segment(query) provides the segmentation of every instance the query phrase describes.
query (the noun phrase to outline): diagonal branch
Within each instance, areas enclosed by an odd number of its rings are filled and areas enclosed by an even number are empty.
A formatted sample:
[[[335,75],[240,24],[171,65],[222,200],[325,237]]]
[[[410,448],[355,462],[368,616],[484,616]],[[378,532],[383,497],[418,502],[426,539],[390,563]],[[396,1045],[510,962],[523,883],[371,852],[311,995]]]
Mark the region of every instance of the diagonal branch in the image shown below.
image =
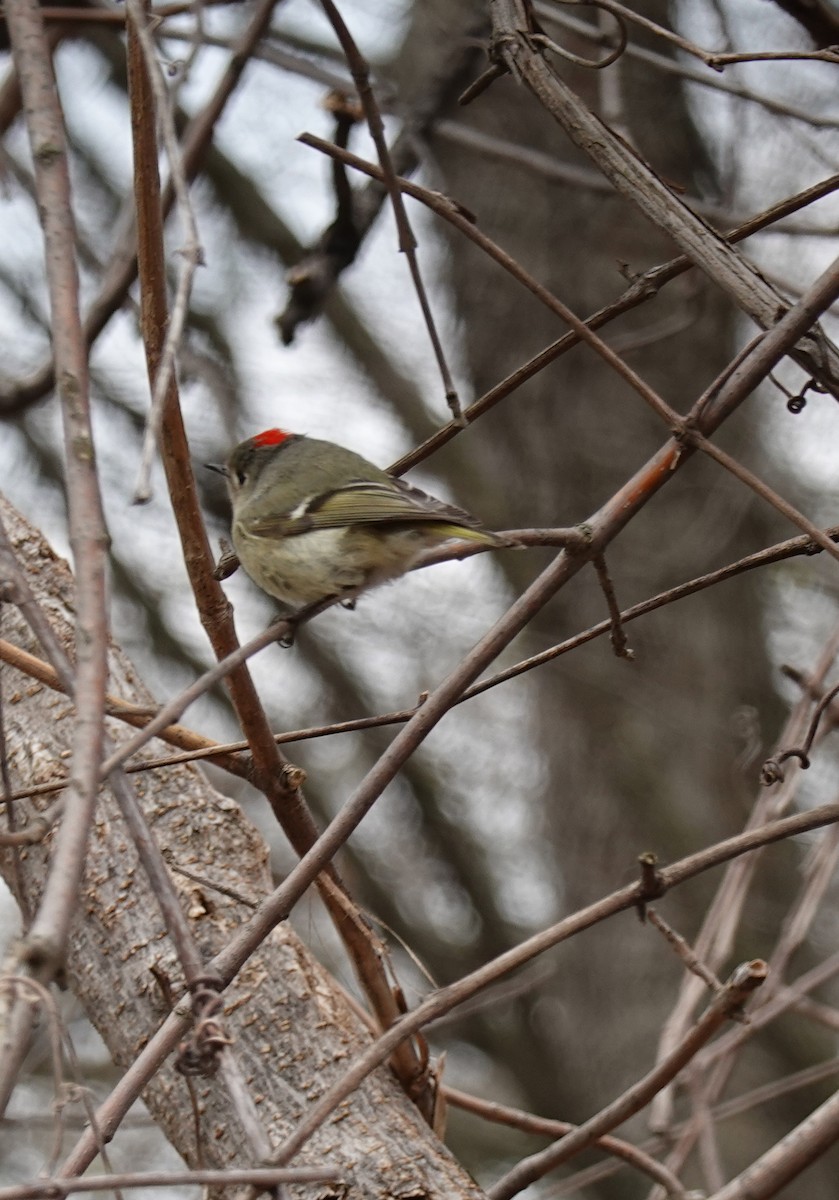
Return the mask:
[[[724,1023],[739,1014],[746,999],[763,983],[766,976],[766,964],[758,960],[738,966],[721,991],[671,1054],[603,1110],[545,1150],[521,1160],[512,1170],[488,1190],[489,1200],[510,1200],[524,1188],[587,1147],[598,1137],[612,1130],[648,1104],[654,1095],[670,1082],[710,1039]]]
[[[647,164],[628,145],[613,134],[552,71],[533,41],[523,0],[490,0],[495,44],[499,58],[561,126],[572,141],[594,161],[618,192],[637,207],[655,226],[670,236],[687,256],[746,313],[764,330],[772,326],[788,305],[769,283],[724,239],[680,201]],[[798,363],[839,399],[839,350],[818,330],[816,344],[809,339],[789,350]]]
[[[645,894],[642,882],[625,886],[531,937],[453,984],[434,991],[357,1057],[349,1071],[312,1106],[305,1120],[284,1145],[276,1161],[289,1161],[343,1100],[357,1088],[362,1080],[389,1057],[395,1046],[509,972],[610,916],[636,907]],[[706,848],[658,871],[662,890],[668,890],[712,868],[760,848],[839,821],[839,804],[827,805],[765,824]],[[115,1129],[127,1110],[183,1034],[188,1018],[176,1008],[151,1038],[124,1075],[109,1099],[97,1111],[97,1123],[106,1135]],[[209,964],[226,980],[231,980],[269,930],[287,913],[300,891],[305,866],[301,863],[262,905],[248,923]],[[88,1165],[98,1150],[90,1131],[82,1134],[58,1175],[77,1174]]]
[[[708,1200],[764,1200],[777,1195],[781,1189],[836,1143],[839,1133],[839,1092],[835,1092],[832,1096],[777,1142],[763,1155],[721,1189],[713,1194]]]

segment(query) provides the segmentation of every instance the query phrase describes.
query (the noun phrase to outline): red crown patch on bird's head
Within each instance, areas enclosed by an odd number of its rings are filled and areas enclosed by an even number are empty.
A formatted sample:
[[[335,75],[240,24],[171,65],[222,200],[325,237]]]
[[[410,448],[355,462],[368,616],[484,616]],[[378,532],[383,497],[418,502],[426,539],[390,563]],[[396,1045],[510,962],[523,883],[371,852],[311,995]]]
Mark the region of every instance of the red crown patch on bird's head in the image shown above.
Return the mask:
[[[280,445],[285,441],[294,435],[278,428],[273,428],[264,431],[252,437],[251,441],[254,446],[261,448]]]

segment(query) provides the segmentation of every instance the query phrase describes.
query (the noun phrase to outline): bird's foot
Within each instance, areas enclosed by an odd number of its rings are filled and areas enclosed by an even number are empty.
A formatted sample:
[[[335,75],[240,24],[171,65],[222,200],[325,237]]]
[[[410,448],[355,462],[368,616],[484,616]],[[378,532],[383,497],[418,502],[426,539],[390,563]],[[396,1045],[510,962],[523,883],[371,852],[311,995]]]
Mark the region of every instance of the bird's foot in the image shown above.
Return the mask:
[[[297,622],[293,618],[285,617],[276,622],[278,629],[278,634],[276,641],[279,646],[284,649],[288,649],[292,648],[294,644],[297,626]]]
[[[355,608],[355,597],[344,599],[337,595],[331,594],[322,599],[304,606],[296,611],[280,613],[272,624],[276,624],[278,628],[277,643],[284,648],[289,648],[293,645],[298,629],[320,613],[331,607],[337,602],[348,608]]]
[[[294,643],[298,621],[298,612],[283,604],[269,623],[265,630],[276,631],[276,643],[284,648],[290,648]]]
[[[230,543],[222,537],[219,542],[220,548],[220,557],[216,566],[212,574],[215,580],[220,581],[227,579],[237,570],[240,565],[240,561],[235,551]]]

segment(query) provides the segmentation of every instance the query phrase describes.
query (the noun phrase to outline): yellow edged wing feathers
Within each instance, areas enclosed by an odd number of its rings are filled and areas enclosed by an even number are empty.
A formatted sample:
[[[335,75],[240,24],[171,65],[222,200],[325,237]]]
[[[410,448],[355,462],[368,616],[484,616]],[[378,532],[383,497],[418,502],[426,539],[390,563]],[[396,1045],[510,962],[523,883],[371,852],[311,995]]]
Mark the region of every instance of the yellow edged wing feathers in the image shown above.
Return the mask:
[[[419,489],[394,478],[391,482],[359,480],[309,498],[289,513],[246,519],[244,523],[249,534],[262,537],[289,537],[320,529],[347,527],[359,524],[393,524],[434,523],[446,527],[444,537],[485,537],[492,541],[494,536],[483,532],[475,519],[461,509],[430,497]]]

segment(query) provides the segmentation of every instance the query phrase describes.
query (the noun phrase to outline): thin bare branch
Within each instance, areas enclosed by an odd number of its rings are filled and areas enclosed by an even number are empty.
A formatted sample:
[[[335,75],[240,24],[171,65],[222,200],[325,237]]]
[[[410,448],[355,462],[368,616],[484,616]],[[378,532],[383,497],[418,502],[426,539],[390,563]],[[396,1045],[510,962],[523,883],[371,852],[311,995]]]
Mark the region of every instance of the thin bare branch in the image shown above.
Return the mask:
[[[659,71],[676,75],[700,86],[727,94],[737,99],[760,106],[768,113],[808,124],[816,128],[839,128],[839,118],[824,114],[781,100],[769,93],[762,93],[726,78],[720,78],[690,64],[679,58],[658,52],[630,41],[625,48],[626,56],[655,67]],[[577,33],[598,44],[608,44],[609,36],[597,26],[566,13],[557,4],[541,3],[537,1],[532,7],[540,20],[556,24]]]
[[[558,1138],[575,1131],[577,1127],[567,1122],[547,1119],[495,1102],[484,1100],[446,1085],[445,1092],[447,1101],[454,1106],[491,1122],[506,1125],[530,1133]],[[666,1195],[688,1200],[688,1194],[678,1179],[658,1162],[642,1150],[628,1142],[609,1135],[604,1135],[596,1139],[594,1144],[649,1176],[663,1187]]]
[[[591,1144],[596,1137],[620,1124],[642,1108],[690,1062],[699,1050],[726,1021],[739,1014],[745,1001],[765,981],[766,963],[756,960],[739,966],[680,1044],[667,1059],[661,1061],[645,1076],[599,1113],[547,1149],[524,1159],[487,1191],[491,1200],[509,1200],[526,1187]]]
[[[77,607],[75,681],[76,708],[71,779],[65,800],[67,818],[58,830],[52,862],[41,900],[19,953],[22,968],[40,982],[51,981],[64,959],[98,793],[98,770],[103,748],[108,632],[105,577],[107,536],[97,478],[89,405],[89,380],[86,347],[81,325],[73,211],[63,119],[47,39],[37,5],[26,0],[11,0],[5,11],[23,100],[45,246],[45,268],[50,300],[51,333],[64,433],[71,544],[77,572]],[[16,1044],[3,1065],[3,1079],[0,1085],[0,1112],[5,1110],[19,1063],[27,1045],[30,1012],[21,1007]]]
[[[563,81],[553,73],[531,40],[532,29],[523,0],[491,0],[494,37],[502,60],[568,134],[572,141],[594,161],[618,192],[631,202],[658,228],[672,237],[680,249],[764,329],[771,328],[787,307],[783,299],[739,253],[691,211],[636,153],[608,130]],[[799,344],[789,350],[799,364],[839,398],[839,351],[820,334],[815,355],[811,346]],[[627,16],[629,11],[609,0],[608,8]]]
[[[767,1200],[798,1175],[835,1143],[839,1134],[839,1092],[837,1092],[746,1169],[713,1195],[709,1200]]]
[[[662,286],[693,268],[693,264],[687,256],[681,256],[645,272],[633,280],[629,288],[614,302],[586,318],[586,323],[593,329],[599,329],[617,317],[657,295]],[[464,418],[470,424],[579,342],[577,334],[572,330],[546,348],[464,410]],[[814,187],[800,192],[773,206],[725,234],[728,241],[737,242],[771,226],[784,217],[835,191],[839,186],[839,175],[834,175]],[[461,427],[450,421],[417,448],[400,458],[390,469],[392,473],[400,475],[426,458],[461,432]]]
[[[673,948],[688,970],[702,980],[712,993],[718,993],[723,986],[715,974],[697,955],[686,940],[661,917],[653,907],[648,906],[645,911],[645,919],[659,931]]]
[[[250,1185],[265,1190],[285,1184],[289,1185],[324,1182],[340,1183],[340,1174],[328,1168],[300,1167],[296,1168],[264,1168],[217,1170],[159,1171],[107,1174],[69,1178],[46,1177],[35,1184],[24,1184],[0,1188],[0,1200],[50,1200],[54,1197],[69,1196],[81,1191],[96,1192],[129,1189],[175,1187],[233,1187],[239,1185]]]
[[[477,228],[471,216],[466,216],[460,206],[440,194],[421,187],[407,180],[398,179],[398,186],[408,194],[422,200],[428,207],[443,217],[461,233],[471,240],[537,298],[543,304],[571,327],[578,339],[588,344],[630,387],[634,389],[667,424],[678,424],[678,416],[655,391],[635,372],[583,321],[564,303],[523,268],[521,264]],[[305,132],[298,139],[301,143],[342,160],[376,178],[384,177],[374,165],[311,134]]]
[[[643,896],[640,882],[624,887],[532,937],[452,985],[436,990],[402,1018],[359,1057],[344,1077],[310,1111],[307,1118],[281,1150],[282,1159],[288,1160],[359,1083],[389,1056],[395,1046],[509,972],[589,927],[615,914],[636,907]],[[803,832],[839,822],[839,805],[826,805],[763,825],[700,851],[662,869],[659,874],[664,891],[718,865]],[[225,980],[232,979],[272,927],[282,920],[317,870],[312,851],[271,895],[265,899],[249,922],[208,965]],[[104,1104],[97,1111],[98,1123],[105,1134],[113,1130],[182,1035],[189,1018],[176,1008],[151,1038]],[[77,1174],[89,1164],[96,1151],[95,1143],[86,1132],[63,1164],[61,1174]],[[825,967],[811,974],[814,984],[824,977]],[[839,970],[839,954],[831,969]]]
[[[172,402],[169,392],[184,331],[195,271],[204,259],[181,150],[177,138],[172,101],[162,75],[143,0],[128,0],[127,7],[129,28],[138,40],[145,60],[145,76],[153,94],[153,107],[141,115],[152,128],[159,124],[169,164],[171,184],[184,235],[184,243],[178,251],[180,262],[175,298],[166,325],[165,339],[157,357],[151,401],[143,444],[139,474],[134,499],[135,503],[145,503],[151,498],[150,473],[156,446],[162,428],[164,407]]]
[[[320,0],[321,5],[342,47],[360,99],[381,166],[384,184],[390,198],[398,233],[400,251],[405,254],[417,296],[441,376],[446,400],[455,420],[461,420],[460,403],[433,316],[416,255],[417,242],[409,221],[392,162],[381,115],[370,81],[369,67],[357,46],[333,0]]]

